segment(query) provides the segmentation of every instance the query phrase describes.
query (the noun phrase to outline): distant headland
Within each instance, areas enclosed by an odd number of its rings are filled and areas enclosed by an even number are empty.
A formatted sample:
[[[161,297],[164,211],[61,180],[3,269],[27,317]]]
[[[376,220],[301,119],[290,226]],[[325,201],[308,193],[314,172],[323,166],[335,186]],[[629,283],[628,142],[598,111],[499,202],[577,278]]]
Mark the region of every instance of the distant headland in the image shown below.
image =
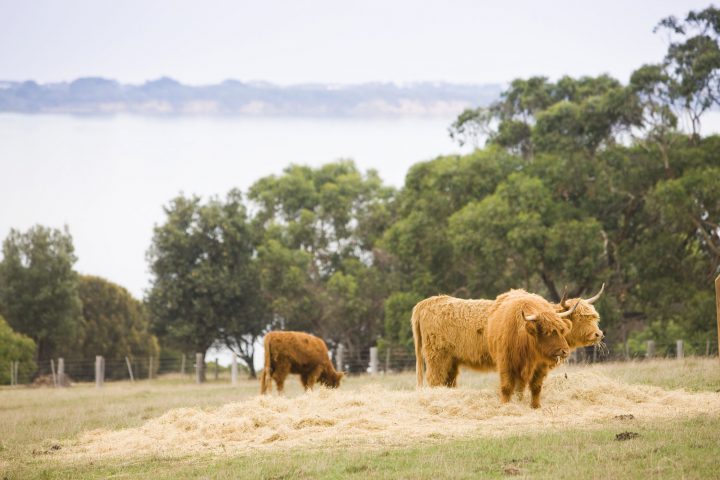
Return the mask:
[[[375,116],[442,116],[455,115],[468,106],[487,105],[497,98],[503,87],[498,84],[458,84],[439,82],[422,82],[406,84],[382,83],[366,83],[350,85],[335,85],[318,83],[283,86],[265,82],[243,82],[231,79],[215,85],[189,86],[167,77],[140,84],[124,84],[114,80],[96,77],[85,77],[69,82],[39,84],[33,81],[0,81],[0,112],[105,115],[124,113],[151,115],[225,115],[252,116],[345,116],[352,117]]]

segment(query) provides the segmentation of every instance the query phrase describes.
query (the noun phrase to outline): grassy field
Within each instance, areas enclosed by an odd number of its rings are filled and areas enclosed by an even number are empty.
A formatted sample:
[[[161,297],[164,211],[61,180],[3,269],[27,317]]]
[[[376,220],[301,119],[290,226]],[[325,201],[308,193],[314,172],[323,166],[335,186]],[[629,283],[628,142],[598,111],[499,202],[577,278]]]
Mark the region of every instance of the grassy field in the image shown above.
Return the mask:
[[[86,460],[60,461],[54,457],[55,449],[64,448],[83,431],[99,428],[116,429],[138,426],[170,409],[181,407],[211,408],[257,395],[258,382],[244,381],[234,388],[225,381],[196,386],[177,377],[135,383],[109,383],[102,389],[82,384],[66,389],[3,388],[0,394],[0,478],[343,478],[501,478],[509,476],[523,478],[719,478],[718,461],[720,457],[720,412],[705,416],[649,421],[616,419],[599,428],[533,433],[495,438],[475,437],[452,440],[430,438],[427,442],[390,448],[306,448],[228,456],[199,455],[172,457],[141,457],[142,452],[128,452],[127,458],[97,461]],[[579,369],[592,369],[627,383],[656,385],[664,388],[711,392],[720,391],[720,362],[716,359],[691,359],[682,361],[670,360],[566,368],[569,376]],[[389,390],[413,390],[414,373],[379,377],[350,377],[342,388],[354,391],[370,383],[377,383]],[[480,389],[496,388],[495,375],[463,373],[461,383]],[[289,381],[287,397],[302,395],[297,381]],[[616,440],[616,435],[628,431],[640,436],[623,441]]]

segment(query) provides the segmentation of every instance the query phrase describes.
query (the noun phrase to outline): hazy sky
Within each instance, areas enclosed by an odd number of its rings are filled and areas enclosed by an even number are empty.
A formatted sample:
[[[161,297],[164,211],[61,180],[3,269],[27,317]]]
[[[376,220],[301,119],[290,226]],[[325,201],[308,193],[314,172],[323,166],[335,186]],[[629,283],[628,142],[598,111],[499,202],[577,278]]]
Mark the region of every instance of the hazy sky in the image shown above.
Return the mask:
[[[230,78],[243,80],[262,79],[284,84],[310,81],[348,83],[379,80],[400,82],[426,80],[481,83],[500,82],[536,74],[551,76],[609,73],[623,80],[642,63],[659,61],[666,48],[665,39],[651,31],[659,19],[670,14],[683,15],[690,9],[704,8],[708,2],[667,0],[539,1],[535,0],[473,1],[368,0],[356,1],[255,1],[45,0],[0,0],[0,79],[56,81],[91,75],[115,78],[125,82],[140,82],[166,75],[194,84],[211,83]]]

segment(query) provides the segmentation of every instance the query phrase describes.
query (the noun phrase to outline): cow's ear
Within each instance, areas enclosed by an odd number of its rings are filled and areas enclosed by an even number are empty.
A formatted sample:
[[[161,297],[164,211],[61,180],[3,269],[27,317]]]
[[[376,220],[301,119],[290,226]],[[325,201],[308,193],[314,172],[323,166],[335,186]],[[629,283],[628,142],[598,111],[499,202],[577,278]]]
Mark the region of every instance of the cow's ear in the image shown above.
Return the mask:
[[[540,328],[538,323],[533,321],[526,321],[525,324],[526,331],[531,335],[534,336],[538,336],[540,333]]]

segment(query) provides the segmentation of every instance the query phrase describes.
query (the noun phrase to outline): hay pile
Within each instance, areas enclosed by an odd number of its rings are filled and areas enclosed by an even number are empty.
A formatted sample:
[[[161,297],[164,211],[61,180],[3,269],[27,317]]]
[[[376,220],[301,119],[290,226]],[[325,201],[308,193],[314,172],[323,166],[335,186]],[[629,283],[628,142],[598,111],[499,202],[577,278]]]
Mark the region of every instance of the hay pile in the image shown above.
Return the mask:
[[[428,440],[473,435],[498,436],[522,432],[594,426],[613,421],[617,415],[632,415],[637,419],[663,419],[707,413],[720,415],[720,395],[713,393],[689,393],[682,391],[668,391],[655,387],[623,384],[595,372],[574,372],[569,378],[557,374],[547,379],[543,395],[543,409],[530,410],[528,394],[524,400],[501,405],[495,389],[439,388],[416,391],[390,391],[378,386],[369,386],[356,391],[323,389],[294,398],[273,396],[257,397],[208,411],[192,408],[174,409],[140,427],[116,431],[95,430],[82,435],[77,445],[67,453],[74,456],[180,455],[194,453],[230,454],[254,450],[330,444],[337,446],[356,446],[399,445]]]

